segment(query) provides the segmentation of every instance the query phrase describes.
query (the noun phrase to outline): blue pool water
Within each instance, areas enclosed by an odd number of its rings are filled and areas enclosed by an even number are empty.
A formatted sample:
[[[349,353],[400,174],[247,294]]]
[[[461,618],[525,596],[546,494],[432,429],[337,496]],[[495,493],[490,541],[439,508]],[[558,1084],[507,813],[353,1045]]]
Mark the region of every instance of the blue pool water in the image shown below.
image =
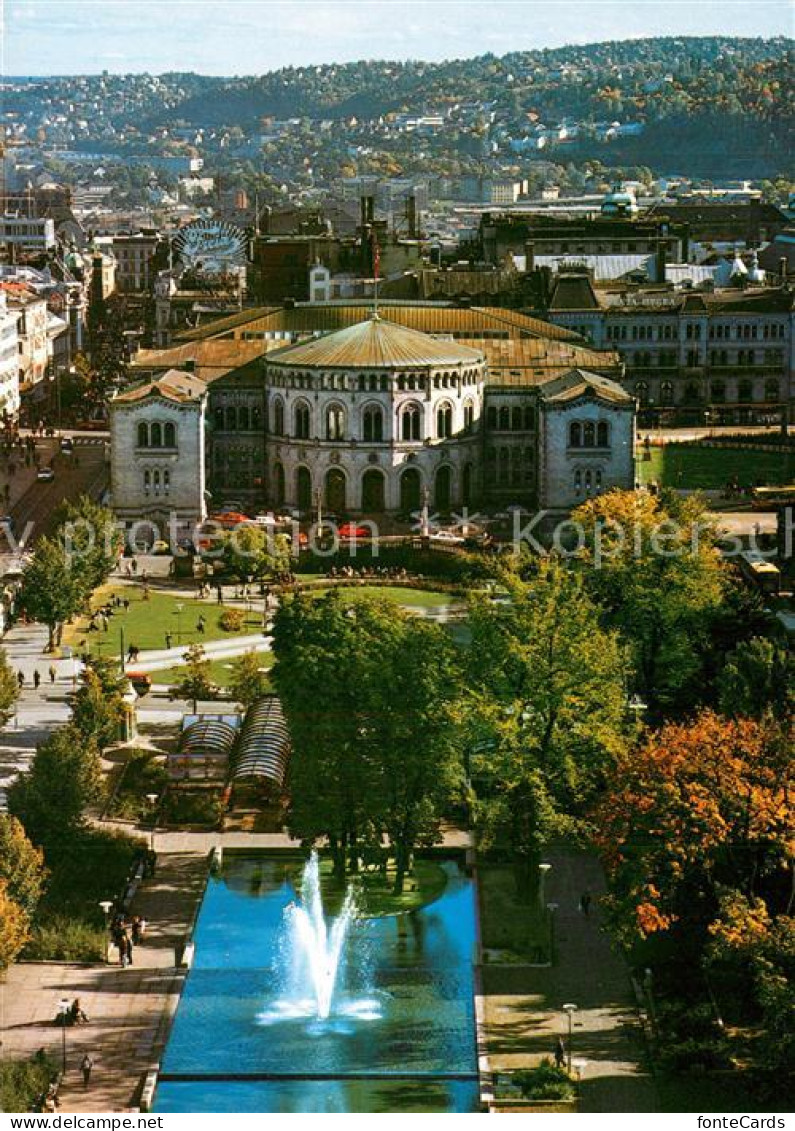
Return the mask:
[[[221,873],[210,878],[197,924],[195,964],[188,977],[165,1054],[155,1108],[156,1112],[278,1112],[477,1111],[478,1095],[474,1024],[472,959],[476,935],[473,885],[453,861],[444,863],[448,883],[439,899],[414,913],[353,922],[333,1011],[326,1021],[281,1015],[280,1004],[284,989],[278,958],[284,942],[284,910],[296,897],[283,859],[241,855],[227,857]]]

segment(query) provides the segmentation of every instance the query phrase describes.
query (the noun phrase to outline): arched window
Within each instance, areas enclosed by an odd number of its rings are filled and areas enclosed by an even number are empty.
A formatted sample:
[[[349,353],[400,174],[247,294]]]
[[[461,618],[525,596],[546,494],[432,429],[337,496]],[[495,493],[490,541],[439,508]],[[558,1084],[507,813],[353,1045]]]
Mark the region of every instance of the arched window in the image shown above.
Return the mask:
[[[368,406],[364,409],[363,416],[363,438],[365,442],[381,442],[383,439],[383,414],[380,406]]]
[[[150,446],[159,448],[162,447],[162,425],[156,422],[151,425],[150,434]]]
[[[164,426],[164,446],[170,448],[176,447],[176,431],[175,424],[171,422],[167,422]]]
[[[601,448],[605,448],[609,446],[609,427],[608,423],[604,421],[600,421],[597,426],[597,446]]]
[[[273,472],[273,500],[278,507],[284,503],[285,495],[285,475],[284,468],[281,462],[275,462]]]
[[[397,385],[399,391],[405,391],[406,387],[406,381],[405,376],[401,374],[398,378]]]
[[[153,486],[155,493],[159,493],[160,487],[160,471],[156,469],[153,471],[152,478]]]
[[[249,430],[249,411],[247,406],[243,405],[238,408],[238,428],[242,430]]]
[[[213,411],[213,418],[215,430],[223,430],[224,418],[223,408],[219,406],[216,406]]]
[[[345,413],[343,408],[338,405],[330,405],[326,412],[326,438],[330,441],[339,441],[344,439],[345,427]]]
[[[300,511],[304,512],[311,509],[313,502],[312,479],[311,474],[308,468],[304,466],[299,466],[296,471],[296,492],[297,504]]]
[[[510,409],[506,406],[502,406],[499,410],[499,422],[498,426],[500,431],[507,431],[510,427]]]
[[[634,386],[634,390],[635,396],[640,405],[644,406],[648,404],[649,398],[649,387],[647,382],[643,381],[637,381]]]
[[[745,379],[739,381],[738,388],[738,400],[741,402],[749,402],[753,400],[753,386],[752,381]]]
[[[438,438],[442,439],[451,438],[453,429],[453,412],[452,407],[448,404],[442,404],[437,409],[437,434]]]
[[[471,401],[467,401],[464,405],[463,409],[464,421],[464,430],[469,433],[472,431],[474,424],[474,406]]]
[[[770,378],[765,383],[765,400],[768,402],[775,402],[779,400],[780,394],[780,387],[778,379]]]
[[[170,486],[170,471],[167,469],[165,469],[162,474],[162,479],[164,491],[166,493],[168,493]]]
[[[401,417],[401,439],[404,441],[419,441],[421,438],[421,411],[418,405],[411,404],[404,407]]]
[[[228,406],[226,410],[226,428],[228,431],[232,431],[236,430],[237,424],[237,414],[234,406]]]
[[[586,422],[583,427],[583,447],[593,447],[595,444],[595,427],[593,422]]]
[[[295,406],[294,415],[294,433],[296,438],[301,439],[309,439],[311,423],[310,418],[310,406],[305,402],[301,401]]]
[[[674,402],[674,388],[673,383],[669,381],[664,381],[660,387],[660,399],[662,405],[671,406]]]
[[[726,398],[726,386],[724,381],[712,381],[710,387],[710,399],[715,403],[724,403]]]
[[[598,469],[595,473],[595,486],[597,491],[600,491],[602,487],[602,471]]]
[[[144,448],[149,446],[149,429],[147,423],[143,422],[138,424],[137,431],[137,441],[138,447]]]
[[[580,493],[582,489],[582,475],[581,471],[577,470],[574,474],[574,490],[576,494]]]
[[[151,484],[151,474],[149,470],[145,470],[143,475],[143,479],[144,489],[145,493],[149,493]]]
[[[496,407],[490,406],[487,411],[487,428],[490,430],[497,430],[498,416]]]
[[[580,423],[576,422],[571,422],[569,430],[569,447],[582,447],[582,427]]]
[[[585,489],[586,493],[590,493],[592,486],[592,474],[590,470],[585,471]]]
[[[512,431],[521,431],[523,426],[522,419],[522,408],[517,406],[512,409]]]
[[[284,435],[284,426],[285,422],[284,411],[284,404],[281,399],[277,399],[274,404],[273,431],[275,435],[280,436]]]
[[[261,426],[261,410],[259,405],[252,406],[251,415],[251,427],[255,430],[259,430]]]

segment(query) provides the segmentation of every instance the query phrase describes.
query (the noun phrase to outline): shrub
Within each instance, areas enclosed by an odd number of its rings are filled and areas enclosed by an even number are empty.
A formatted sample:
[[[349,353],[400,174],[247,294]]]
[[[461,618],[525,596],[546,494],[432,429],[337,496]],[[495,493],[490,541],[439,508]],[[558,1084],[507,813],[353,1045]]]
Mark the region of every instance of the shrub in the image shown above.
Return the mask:
[[[219,627],[224,631],[229,632],[238,632],[243,628],[245,621],[245,612],[239,609],[229,608],[224,611],[219,618],[218,623]]]
[[[538,1066],[532,1069],[516,1071],[512,1074],[511,1081],[520,1089],[525,1099],[570,1101],[576,1098],[576,1088],[566,1072],[552,1064],[551,1060],[545,1058]]]
[[[146,799],[147,794],[162,793],[167,782],[167,772],[164,766],[157,761],[153,753],[145,751],[133,751],[123,769],[119,782],[108,811],[110,816],[128,820],[151,819],[151,808]]]
[[[58,1069],[56,1064],[48,1054],[39,1050],[31,1060],[8,1061],[0,1062],[0,1111],[7,1113],[23,1113],[33,1110],[37,1100],[46,1090],[50,1082],[58,1077]]]
[[[105,956],[105,942],[104,927],[73,919],[63,914],[54,914],[49,916],[39,925],[34,928],[31,938],[25,950],[25,959],[32,960],[83,962],[94,962],[103,960]]]
[[[163,818],[166,823],[178,825],[200,825],[215,828],[219,823],[224,811],[223,803],[219,794],[207,792],[191,791],[175,791],[169,793],[166,799]]]
[[[717,1037],[698,1038],[694,1037],[668,1044],[661,1050],[659,1059],[661,1068],[665,1071],[674,1074],[692,1072],[717,1071],[727,1069],[732,1066],[727,1039],[718,1035]]]

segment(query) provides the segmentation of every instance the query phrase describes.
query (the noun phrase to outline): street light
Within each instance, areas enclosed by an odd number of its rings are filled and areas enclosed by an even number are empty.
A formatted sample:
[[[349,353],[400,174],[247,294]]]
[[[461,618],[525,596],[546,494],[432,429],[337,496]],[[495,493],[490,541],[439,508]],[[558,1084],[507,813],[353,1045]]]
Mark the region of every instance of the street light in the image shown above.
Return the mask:
[[[177,627],[178,645],[181,644],[181,614],[183,610],[183,603],[177,602],[175,606],[175,611],[177,619]]]
[[[565,1003],[562,1007],[568,1016],[568,1036],[567,1059],[567,1067],[569,1075],[571,1075],[572,1069],[572,1038],[573,1014],[578,1010],[578,1006],[573,1003]]]
[[[105,926],[105,961],[107,965],[109,962],[109,913],[113,906],[113,902],[109,900],[104,900],[98,903],[104,914]]]
[[[550,863],[543,862],[538,865],[539,875],[539,882],[538,897],[539,905],[543,908],[545,901],[545,886],[547,874],[551,870],[552,866]]]
[[[150,806],[152,811],[152,826],[150,832],[150,850],[154,852],[154,842],[157,820],[157,813],[156,806],[158,799],[158,794],[154,793],[147,793],[146,799]]]
[[[66,1037],[67,1017],[70,1006],[70,1001],[66,998],[60,999],[58,1008],[61,1021],[62,1035],[62,1075],[65,1076],[67,1067],[66,1056]]]
[[[546,906],[549,917],[549,944],[550,966],[554,961],[555,927],[555,914],[559,906],[558,902],[548,902]]]

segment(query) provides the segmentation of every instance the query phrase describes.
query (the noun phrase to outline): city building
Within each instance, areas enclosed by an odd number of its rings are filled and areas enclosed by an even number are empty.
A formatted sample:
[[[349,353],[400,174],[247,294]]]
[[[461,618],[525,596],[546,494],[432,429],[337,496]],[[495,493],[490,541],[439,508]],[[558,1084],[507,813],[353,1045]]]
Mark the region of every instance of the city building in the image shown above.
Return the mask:
[[[29,216],[4,214],[0,219],[0,247],[5,247],[7,257],[13,260],[21,255],[30,256],[45,255],[56,247],[55,222],[49,218],[38,218]]]
[[[19,313],[9,308],[5,292],[0,291],[0,417],[15,420],[18,416],[20,400],[19,387],[19,344],[18,327]]]

